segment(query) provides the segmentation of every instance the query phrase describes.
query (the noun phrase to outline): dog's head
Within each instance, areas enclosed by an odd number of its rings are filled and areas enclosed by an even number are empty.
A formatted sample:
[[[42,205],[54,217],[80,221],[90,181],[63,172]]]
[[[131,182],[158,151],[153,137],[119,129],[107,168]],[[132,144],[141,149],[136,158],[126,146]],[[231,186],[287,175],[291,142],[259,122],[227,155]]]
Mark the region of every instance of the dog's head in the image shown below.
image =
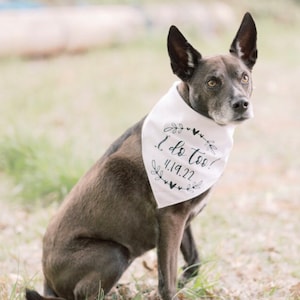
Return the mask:
[[[168,37],[168,50],[171,61],[171,66],[173,71],[185,84],[185,97],[190,106],[196,111],[212,119],[217,123],[221,125],[226,125],[232,123],[237,123],[252,117],[253,113],[252,105],[250,99],[252,88],[251,71],[257,59],[257,52],[256,45],[257,33],[254,21],[250,14],[246,12],[239,29],[230,47],[230,54],[210,57],[203,57],[185,38],[175,26],[171,26]]]

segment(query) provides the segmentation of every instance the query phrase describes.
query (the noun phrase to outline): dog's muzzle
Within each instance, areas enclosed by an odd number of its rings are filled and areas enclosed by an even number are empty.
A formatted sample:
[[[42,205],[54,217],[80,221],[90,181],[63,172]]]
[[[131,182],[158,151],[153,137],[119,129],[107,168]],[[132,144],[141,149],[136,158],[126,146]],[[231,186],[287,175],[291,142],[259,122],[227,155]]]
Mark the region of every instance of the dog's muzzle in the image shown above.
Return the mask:
[[[253,117],[253,111],[251,103],[245,98],[241,98],[243,99],[239,99],[231,103],[231,107],[234,113],[234,121],[236,122],[240,122],[248,119]]]

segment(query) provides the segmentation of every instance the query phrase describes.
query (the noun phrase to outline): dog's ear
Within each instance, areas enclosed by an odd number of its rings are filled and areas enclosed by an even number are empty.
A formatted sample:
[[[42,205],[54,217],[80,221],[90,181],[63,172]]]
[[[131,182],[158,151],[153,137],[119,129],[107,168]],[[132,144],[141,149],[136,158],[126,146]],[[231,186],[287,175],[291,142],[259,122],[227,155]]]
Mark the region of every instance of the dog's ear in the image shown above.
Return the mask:
[[[169,56],[171,61],[171,66],[174,74],[176,74],[180,79],[184,81],[188,81],[192,76],[196,67],[197,67],[201,58],[201,54],[191,46],[182,34],[177,28],[176,26],[172,25],[170,28],[168,36],[168,44],[167,42]]]
[[[230,49],[230,53],[240,58],[250,70],[254,65],[257,58],[257,47],[256,49],[257,33],[255,23],[250,13],[247,12],[244,16],[239,29],[231,45]]]

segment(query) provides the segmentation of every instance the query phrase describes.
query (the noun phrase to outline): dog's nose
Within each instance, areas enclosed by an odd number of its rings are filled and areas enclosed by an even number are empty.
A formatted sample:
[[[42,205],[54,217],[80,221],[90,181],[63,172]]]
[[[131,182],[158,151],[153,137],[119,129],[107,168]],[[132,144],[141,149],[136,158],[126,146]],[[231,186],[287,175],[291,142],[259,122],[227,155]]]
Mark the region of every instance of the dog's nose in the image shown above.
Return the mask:
[[[248,109],[249,103],[247,100],[243,99],[237,101],[233,103],[232,102],[232,107],[235,112],[242,113],[246,111]]]

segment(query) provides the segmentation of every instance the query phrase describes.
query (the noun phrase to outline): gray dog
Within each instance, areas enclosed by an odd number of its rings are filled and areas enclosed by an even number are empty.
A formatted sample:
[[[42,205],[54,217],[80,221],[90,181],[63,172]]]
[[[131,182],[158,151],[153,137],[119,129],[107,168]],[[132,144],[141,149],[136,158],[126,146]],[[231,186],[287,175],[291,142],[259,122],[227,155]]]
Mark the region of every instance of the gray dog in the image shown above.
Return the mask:
[[[107,294],[135,258],[156,247],[158,260],[158,288],[162,300],[176,299],[177,277],[177,257],[180,249],[186,263],[184,272],[179,281],[180,287],[196,275],[200,261],[191,230],[190,222],[204,207],[207,196],[224,169],[232,144],[232,136],[235,125],[252,117],[252,106],[249,99],[252,91],[251,72],[257,58],[256,40],[257,36],[255,24],[250,14],[246,13],[230,48],[230,54],[208,57],[204,57],[192,47],[176,27],[171,25],[168,37],[168,50],[173,71],[180,79],[148,116],[129,129],[118,139],[114,142],[103,156],[73,188],[50,223],[43,240],[43,271],[45,279],[44,298],[34,291],[26,290],[26,300],[53,299],[96,300],[100,288]]]

